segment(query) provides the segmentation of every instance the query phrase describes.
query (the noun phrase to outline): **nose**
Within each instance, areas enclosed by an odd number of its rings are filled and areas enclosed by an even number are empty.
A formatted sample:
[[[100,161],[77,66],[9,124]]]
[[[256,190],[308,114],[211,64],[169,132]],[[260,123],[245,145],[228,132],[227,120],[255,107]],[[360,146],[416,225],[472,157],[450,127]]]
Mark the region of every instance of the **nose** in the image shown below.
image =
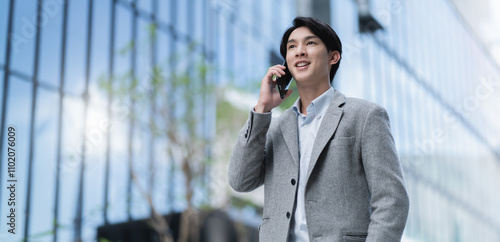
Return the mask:
[[[305,50],[304,46],[301,44],[300,43],[297,47],[297,50],[295,55],[297,56],[295,57],[301,56],[305,56],[306,53]]]

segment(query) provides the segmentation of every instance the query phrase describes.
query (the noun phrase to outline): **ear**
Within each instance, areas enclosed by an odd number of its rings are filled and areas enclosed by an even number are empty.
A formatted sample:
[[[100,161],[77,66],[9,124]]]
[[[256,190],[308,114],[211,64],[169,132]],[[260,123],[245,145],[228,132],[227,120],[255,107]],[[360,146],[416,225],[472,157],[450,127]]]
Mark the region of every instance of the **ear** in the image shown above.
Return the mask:
[[[340,59],[340,53],[337,51],[330,51],[329,56],[329,58],[330,62],[328,62],[332,65],[337,64]]]

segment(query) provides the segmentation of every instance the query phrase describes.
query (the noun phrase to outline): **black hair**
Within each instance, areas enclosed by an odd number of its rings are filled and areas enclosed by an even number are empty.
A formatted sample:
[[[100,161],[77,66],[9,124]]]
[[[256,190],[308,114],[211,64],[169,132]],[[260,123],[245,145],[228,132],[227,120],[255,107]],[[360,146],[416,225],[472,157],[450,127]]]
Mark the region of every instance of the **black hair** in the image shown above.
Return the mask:
[[[282,38],[280,48],[280,52],[283,58],[286,60],[287,44],[289,37],[294,30],[300,27],[307,27],[314,35],[318,36],[325,45],[328,51],[338,51],[341,57],[342,54],[342,45],[340,40],[336,33],[327,23],[323,22],[318,19],[311,17],[296,17],[293,21],[293,25],[286,30]],[[339,67],[340,63],[340,58],[338,62],[331,67],[330,74],[330,83],[332,83],[334,77]]]

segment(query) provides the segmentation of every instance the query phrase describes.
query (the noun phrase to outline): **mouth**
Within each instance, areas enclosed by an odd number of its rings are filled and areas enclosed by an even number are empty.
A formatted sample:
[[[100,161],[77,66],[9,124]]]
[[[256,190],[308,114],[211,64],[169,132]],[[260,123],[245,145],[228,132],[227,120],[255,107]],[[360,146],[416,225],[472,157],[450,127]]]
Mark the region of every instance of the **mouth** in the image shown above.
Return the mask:
[[[295,66],[296,68],[297,66],[297,69],[301,70],[307,68],[308,65],[310,65],[310,62],[304,61],[300,61],[296,63]]]

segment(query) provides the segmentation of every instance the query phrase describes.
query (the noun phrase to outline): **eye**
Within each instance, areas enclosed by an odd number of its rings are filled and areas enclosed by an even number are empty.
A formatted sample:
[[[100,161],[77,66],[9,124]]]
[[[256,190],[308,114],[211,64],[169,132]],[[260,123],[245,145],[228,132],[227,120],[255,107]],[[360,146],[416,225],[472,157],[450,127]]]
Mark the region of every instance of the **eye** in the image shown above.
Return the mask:
[[[288,46],[288,49],[294,48],[296,46],[292,44]]]
[[[317,44],[313,41],[309,41],[308,43],[307,41],[307,45],[313,44]]]

